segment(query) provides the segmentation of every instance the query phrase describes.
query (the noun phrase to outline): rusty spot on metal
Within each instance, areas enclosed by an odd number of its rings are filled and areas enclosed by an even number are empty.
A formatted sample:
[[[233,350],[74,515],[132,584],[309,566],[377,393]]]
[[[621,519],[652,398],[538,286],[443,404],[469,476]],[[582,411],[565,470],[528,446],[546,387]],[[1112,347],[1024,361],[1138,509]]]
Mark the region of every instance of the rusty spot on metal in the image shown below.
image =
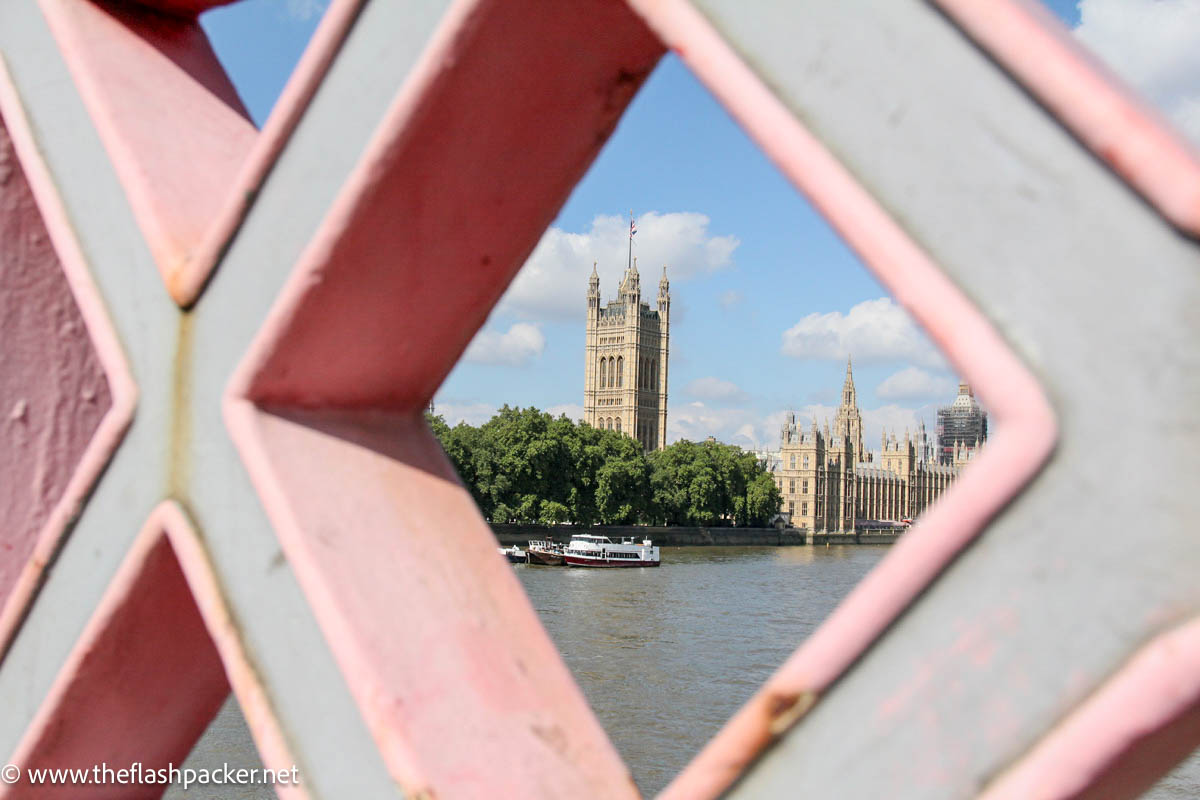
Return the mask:
[[[557,753],[565,756],[567,751],[568,741],[568,737],[561,727],[555,724],[545,725],[533,724],[531,727],[532,732],[549,747]]]
[[[632,70],[619,68],[614,79],[607,86],[604,109],[606,114],[617,113],[623,110],[649,73],[649,70]]]
[[[768,731],[772,737],[777,737],[783,734],[797,722],[816,704],[817,694],[811,691],[803,691],[798,693],[780,694],[772,695],[768,700]]]
[[[191,435],[191,409],[194,344],[194,316],[188,312],[180,315],[174,359],[171,393],[167,491],[169,495],[180,499],[188,478],[187,461],[189,455]]]

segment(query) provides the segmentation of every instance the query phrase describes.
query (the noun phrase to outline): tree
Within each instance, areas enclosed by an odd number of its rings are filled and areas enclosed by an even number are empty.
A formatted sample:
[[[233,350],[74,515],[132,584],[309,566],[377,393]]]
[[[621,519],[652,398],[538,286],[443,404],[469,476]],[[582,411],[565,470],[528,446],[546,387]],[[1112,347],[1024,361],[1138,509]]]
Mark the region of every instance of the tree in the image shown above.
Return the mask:
[[[442,417],[426,414],[427,422],[485,517],[493,522],[602,524],[737,525],[762,525],[779,509],[781,497],[775,483],[754,455],[734,446],[711,441],[697,444],[683,439],[662,450],[646,454],[635,440],[619,432],[597,429],[562,416],[556,418],[535,408],[520,409],[503,406],[492,419],[478,427],[461,423],[450,428]]]

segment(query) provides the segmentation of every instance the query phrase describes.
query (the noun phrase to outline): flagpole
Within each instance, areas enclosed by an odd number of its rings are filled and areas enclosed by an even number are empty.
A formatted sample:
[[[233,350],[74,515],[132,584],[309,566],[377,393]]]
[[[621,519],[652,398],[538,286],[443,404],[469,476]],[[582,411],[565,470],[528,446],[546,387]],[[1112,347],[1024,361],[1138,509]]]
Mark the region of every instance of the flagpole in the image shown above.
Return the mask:
[[[629,243],[628,248],[629,250],[627,262],[627,273],[631,270],[632,261],[631,260],[633,225],[633,214],[631,209],[630,211],[631,226],[628,235]]]

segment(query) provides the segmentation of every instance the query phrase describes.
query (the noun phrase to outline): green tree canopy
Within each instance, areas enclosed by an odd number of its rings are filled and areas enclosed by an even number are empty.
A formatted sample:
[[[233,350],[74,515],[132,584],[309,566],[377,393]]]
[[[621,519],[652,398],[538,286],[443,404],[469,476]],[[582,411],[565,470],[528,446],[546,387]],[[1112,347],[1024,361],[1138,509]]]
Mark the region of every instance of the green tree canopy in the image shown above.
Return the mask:
[[[504,406],[491,420],[477,427],[461,423],[451,428],[441,416],[426,414],[429,425],[486,518],[493,522],[573,524],[762,525],[779,509],[782,497],[774,481],[752,452],[712,441],[697,443],[681,440],[660,451],[647,452],[631,437],[539,411]]]

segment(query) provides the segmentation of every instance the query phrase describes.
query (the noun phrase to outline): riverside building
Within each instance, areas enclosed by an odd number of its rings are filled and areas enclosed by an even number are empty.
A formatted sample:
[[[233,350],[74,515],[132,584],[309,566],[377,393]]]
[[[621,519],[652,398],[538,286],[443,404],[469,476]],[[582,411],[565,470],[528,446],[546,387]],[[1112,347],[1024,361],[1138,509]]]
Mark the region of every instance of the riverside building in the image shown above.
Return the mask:
[[[897,526],[915,518],[949,488],[961,470],[974,458],[983,442],[953,445],[949,464],[939,462],[940,449],[929,439],[923,421],[914,435],[906,430],[902,439],[884,433],[878,453],[866,450],[862,437],[862,419],[857,403],[851,363],[848,359],[840,406],[831,429],[827,419],[822,431],[814,419],[808,432],[797,425],[795,414],[790,412],[781,429],[781,445],[773,473],[792,525],[814,533],[852,533],[857,530]],[[969,400],[979,409],[972,396]]]
[[[662,449],[666,446],[670,300],[669,284],[664,265],[655,308],[642,301],[636,258],[632,260],[619,285],[617,298],[602,306],[598,275],[595,264],[589,280],[585,368],[584,420],[593,427],[623,432],[639,441],[645,450]]]

